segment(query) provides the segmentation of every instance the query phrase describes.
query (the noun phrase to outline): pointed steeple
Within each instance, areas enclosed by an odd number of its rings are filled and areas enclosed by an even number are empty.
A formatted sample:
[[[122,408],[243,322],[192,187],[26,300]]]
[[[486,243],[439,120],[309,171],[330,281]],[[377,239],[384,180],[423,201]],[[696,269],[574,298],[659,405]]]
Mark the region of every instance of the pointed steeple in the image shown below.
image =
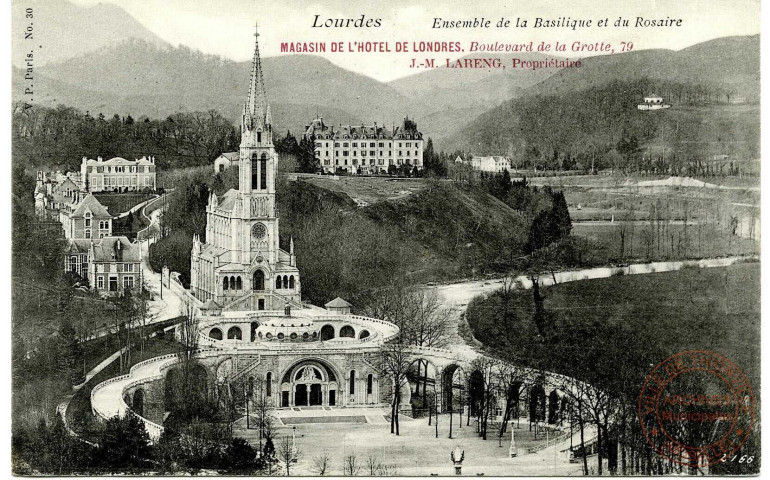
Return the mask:
[[[258,39],[259,35],[255,27],[255,48],[251,73],[249,92],[246,104],[244,106],[243,124],[242,126],[243,130],[250,130],[259,127],[263,127],[271,122],[267,118],[269,110],[267,104],[267,100],[263,76],[260,56]]]

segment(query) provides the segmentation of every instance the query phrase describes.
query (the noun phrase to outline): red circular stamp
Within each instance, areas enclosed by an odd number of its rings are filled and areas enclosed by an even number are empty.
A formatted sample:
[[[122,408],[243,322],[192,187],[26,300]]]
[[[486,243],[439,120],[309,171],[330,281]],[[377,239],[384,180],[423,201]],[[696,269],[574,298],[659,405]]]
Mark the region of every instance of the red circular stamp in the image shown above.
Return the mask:
[[[656,452],[674,462],[692,467],[709,466],[728,460],[746,440],[754,424],[755,406],[753,391],[746,375],[731,361],[722,355],[709,351],[684,351],[673,355],[654,367],[645,380],[639,399],[638,412],[643,434]]]

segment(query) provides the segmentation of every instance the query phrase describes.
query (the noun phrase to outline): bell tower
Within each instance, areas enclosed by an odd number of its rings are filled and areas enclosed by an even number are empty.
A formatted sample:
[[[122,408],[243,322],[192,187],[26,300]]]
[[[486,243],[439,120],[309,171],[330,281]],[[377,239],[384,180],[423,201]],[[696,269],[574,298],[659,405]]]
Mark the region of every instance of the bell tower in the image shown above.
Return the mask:
[[[277,260],[275,252],[278,248],[278,222],[275,210],[275,175],[278,158],[274,148],[271,112],[267,101],[258,42],[259,32],[255,31],[255,49],[252,65],[248,97],[243,108],[241,130],[239,181],[239,195],[242,200],[242,212],[244,220],[241,232],[244,248],[247,253],[243,263],[251,263],[256,258],[260,264],[267,268]]]

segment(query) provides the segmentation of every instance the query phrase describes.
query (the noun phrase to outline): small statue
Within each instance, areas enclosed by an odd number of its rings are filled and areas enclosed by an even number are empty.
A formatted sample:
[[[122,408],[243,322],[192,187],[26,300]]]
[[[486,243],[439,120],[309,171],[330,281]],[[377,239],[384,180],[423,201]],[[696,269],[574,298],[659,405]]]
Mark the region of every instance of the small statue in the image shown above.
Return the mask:
[[[464,462],[464,450],[460,449],[458,444],[455,449],[451,453],[450,457],[454,465],[456,475],[461,475],[462,465],[463,460]]]

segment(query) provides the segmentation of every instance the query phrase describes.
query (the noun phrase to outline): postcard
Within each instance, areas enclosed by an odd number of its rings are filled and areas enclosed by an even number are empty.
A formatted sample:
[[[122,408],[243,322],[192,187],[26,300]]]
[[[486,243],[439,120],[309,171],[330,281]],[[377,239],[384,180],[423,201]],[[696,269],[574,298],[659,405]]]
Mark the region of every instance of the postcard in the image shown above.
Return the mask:
[[[513,2],[494,1],[313,2],[302,0],[13,0],[12,18],[12,332],[11,473],[18,476],[196,475],[337,476],[606,476],[757,475],[761,472],[760,307],[760,4],[758,0]]]

